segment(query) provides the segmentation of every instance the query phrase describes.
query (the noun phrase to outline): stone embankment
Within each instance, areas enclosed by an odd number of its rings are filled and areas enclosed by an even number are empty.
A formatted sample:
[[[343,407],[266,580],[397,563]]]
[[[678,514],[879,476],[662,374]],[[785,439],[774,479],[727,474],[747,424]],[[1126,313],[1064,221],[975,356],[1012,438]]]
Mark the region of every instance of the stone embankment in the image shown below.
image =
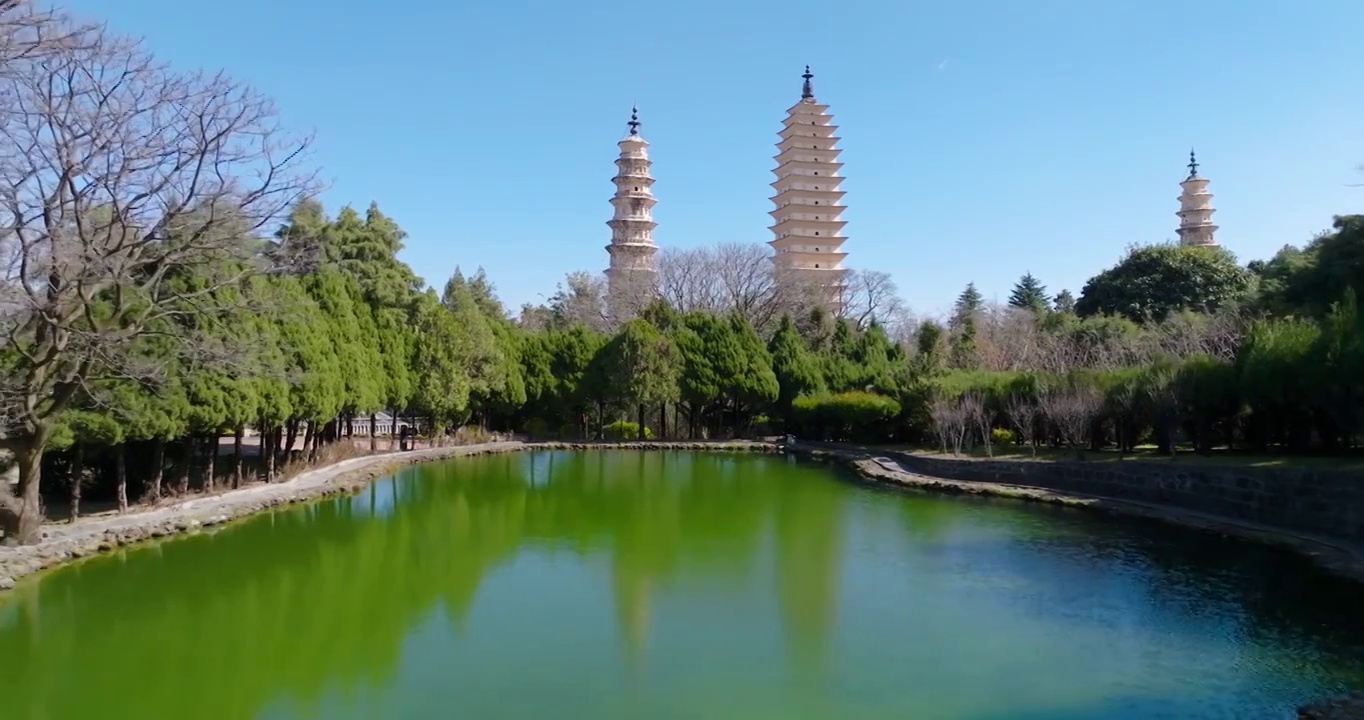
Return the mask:
[[[1342,531],[1357,529],[1351,518],[1364,511],[1364,497],[1351,497],[1348,480],[1311,470],[1188,466],[1159,463],[1133,462],[1122,468],[1109,467],[1112,463],[988,460],[936,457],[833,445],[799,443],[792,449],[815,458],[822,456],[848,463],[861,475],[873,481],[940,492],[997,496],[1087,508],[1094,511],[1147,518],[1292,549],[1332,574],[1364,583],[1364,544]],[[1288,499],[1325,496],[1343,507],[1329,508],[1322,503]],[[1364,496],[1364,483],[1354,475],[1360,494]],[[1306,489],[1292,489],[1301,481]],[[1269,508],[1277,502],[1284,507]]]

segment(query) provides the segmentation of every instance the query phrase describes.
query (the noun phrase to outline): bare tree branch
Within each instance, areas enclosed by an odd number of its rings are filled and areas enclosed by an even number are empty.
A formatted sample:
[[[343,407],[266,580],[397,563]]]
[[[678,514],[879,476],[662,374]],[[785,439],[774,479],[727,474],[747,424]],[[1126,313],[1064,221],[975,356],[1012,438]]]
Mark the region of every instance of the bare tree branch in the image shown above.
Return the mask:
[[[659,254],[657,294],[681,312],[701,311],[720,314],[737,311],[761,334],[769,334],[784,315],[796,317],[806,313],[828,294],[828,288],[819,288],[808,274],[783,270],[771,262],[769,248],[760,244],[725,243],[707,247],[664,250]]]
[[[874,322],[885,324],[899,317],[903,311],[903,303],[898,294],[898,288],[889,273],[871,270],[848,271],[845,275],[841,312],[843,316],[853,322],[857,329],[862,330]]]

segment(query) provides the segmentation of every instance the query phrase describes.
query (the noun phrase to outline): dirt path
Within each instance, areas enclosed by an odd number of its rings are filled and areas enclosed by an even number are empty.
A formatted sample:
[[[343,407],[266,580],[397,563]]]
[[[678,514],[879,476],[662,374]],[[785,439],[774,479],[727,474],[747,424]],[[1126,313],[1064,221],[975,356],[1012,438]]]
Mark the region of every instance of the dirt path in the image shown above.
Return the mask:
[[[349,459],[327,466],[306,471],[285,482],[253,485],[219,494],[199,496],[169,505],[142,509],[120,515],[103,515],[85,518],[73,524],[47,524],[42,527],[42,540],[36,544],[16,547],[0,547],[0,590],[12,589],[17,579],[43,569],[126,544],[188,532],[220,524],[277,506],[355,490],[372,480],[411,463],[451,457],[514,451],[525,446],[519,442],[499,442],[370,455]]]

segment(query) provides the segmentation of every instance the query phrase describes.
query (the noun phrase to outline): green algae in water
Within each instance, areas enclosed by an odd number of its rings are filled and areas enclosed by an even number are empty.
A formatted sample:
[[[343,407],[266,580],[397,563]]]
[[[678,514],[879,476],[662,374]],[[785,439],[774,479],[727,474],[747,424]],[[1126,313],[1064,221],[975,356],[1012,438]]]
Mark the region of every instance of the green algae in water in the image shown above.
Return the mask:
[[[1364,685],[1364,607],[1358,590],[1329,580],[1269,549],[1061,508],[875,490],[852,483],[838,470],[772,456],[600,451],[531,453],[471,458],[411,468],[354,496],[272,513],[210,535],[189,537],[90,561],[47,575],[0,600],[0,700],[5,718],[629,718],[1037,720],[1289,717],[1300,702]]]

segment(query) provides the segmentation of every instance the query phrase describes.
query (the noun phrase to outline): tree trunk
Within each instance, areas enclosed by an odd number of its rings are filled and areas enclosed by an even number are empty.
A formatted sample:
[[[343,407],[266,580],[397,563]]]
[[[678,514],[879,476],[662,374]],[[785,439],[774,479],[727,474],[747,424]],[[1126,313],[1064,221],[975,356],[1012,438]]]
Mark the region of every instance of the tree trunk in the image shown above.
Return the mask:
[[[14,449],[15,460],[19,471],[18,497],[14,499],[13,504],[0,513],[0,523],[4,528],[7,542],[13,541],[26,544],[39,540],[39,532],[43,518],[42,513],[40,489],[41,471],[41,459],[50,434],[50,428],[43,428],[36,437],[28,438],[21,446]]]
[[[278,443],[280,439],[280,428],[273,426],[269,426],[269,432],[263,437],[263,441],[268,449],[262,451],[261,458],[265,482],[269,483],[274,481]]]
[[[310,454],[313,441],[315,423],[309,420],[304,431],[303,446],[301,452],[301,456],[307,461],[311,460]]]
[[[238,424],[235,429],[234,434],[233,461],[233,476],[232,485],[233,489],[240,488],[243,480],[243,448],[244,424]]]
[[[391,407],[389,412],[391,423],[389,438],[389,451],[391,452],[397,449],[399,426],[399,419],[397,409]]]
[[[142,499],[143,503],[156,503],[160,499],[164,470],[164,464],[165,444],[163,439],[157,438],[152,440],[151,473]]]
[[[647,417],[645,411],[645,403],[639,403],[637,407],[637,415],[639,423],[638,432],[638,439],[642,441],[647,439]]]
[[[202,487],[206,493],[214,491],[216,487],[216,466],[219,436],[215,433],[210,433],[206,443],[208,453]]]
[[[282,462],[287,463],[289,461],[298,433],[298,426],[299,422],[296,418],[288,421],[284,441],[280,450]]]
[[[338,427],[337,420],[331,420],[321,426],[318,431],[313,433],[312,443],[308,457],[310,462],[316,462],[325,443],[330,443],[334,437]]]
[[[374,454],[377,450],[377,439],[376,435],[377,429],[377,416],[375,413],[371,413],[369,417],[369,451]]]
[[[270,427],[264,418],[259,418],[256,424],[259,438],[258,443],[258,449],[256,475],[258,481],[267,482],[269,479],[266,473],[267,459],[270,453]]]
[[[317,448],[320,452],[323,444],[334,444],[339,440],[343,427],[342,418],[338,417],[332,419],[324,426],[322,436],[318,439]]]
[[[114,450],[116,485],[116,495],[119,514],[126,513],[128,509],[126,459],[126,443],[119,443]]]
[[[666,440],[668,436],[668,422],[667,418],[668,404],[665,402],[660,405],[660,413],[659,417],[660,423],[660,427],[659,440]]]
[[[70,471],[70,522],[74,524],[79,517],[84,473],[83,458],[83,447],[79,442],[72,445],[72,455]]]
[[[183,460],[177,481],[176,494],[182,496],[189,493],[190,479],[195,452],[195,437],[191,434],[182,439]]]
[[[349,439],[353,438],[354,430],[354,415],[348,413],[346,417],[346,437]]]

